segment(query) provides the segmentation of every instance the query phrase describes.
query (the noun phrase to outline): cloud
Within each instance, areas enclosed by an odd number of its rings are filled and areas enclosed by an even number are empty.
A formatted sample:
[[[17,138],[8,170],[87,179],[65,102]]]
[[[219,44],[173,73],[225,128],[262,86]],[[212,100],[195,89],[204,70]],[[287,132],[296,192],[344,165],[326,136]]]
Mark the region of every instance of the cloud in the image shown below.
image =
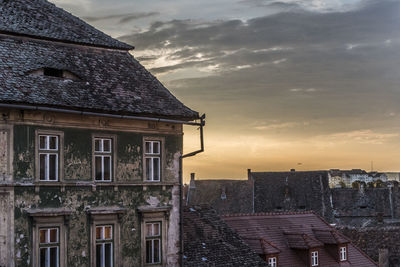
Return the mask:
[[[144,12],[142,13],[134,13],[118,14],[102,16],[92,17],[83,17],[83,19],[89,22],[95,22],[105,20],[116,19],[121,23],[127,23],[133,20],[155,16],[160,14],[157,12]]]

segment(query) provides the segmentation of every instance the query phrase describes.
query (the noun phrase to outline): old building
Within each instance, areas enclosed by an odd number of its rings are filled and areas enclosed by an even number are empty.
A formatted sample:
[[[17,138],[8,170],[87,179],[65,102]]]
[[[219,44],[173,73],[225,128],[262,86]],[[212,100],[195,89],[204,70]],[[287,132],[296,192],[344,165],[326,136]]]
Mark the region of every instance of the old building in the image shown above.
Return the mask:
[[[182,249],[180,202],[183,123],[200,126],[204,124],[198,113],[185,106],[179,101],[128,52],[134,48],[110,37],[45,0],[0,0],[0,230],[0,266],[101,266],[179,266]]]
[[[263,213],[241,214],[226,215],[222,216],[226,223],[238,233],[240,237],[268,263],[270,267],[297,267],[332,266],[352,266],[357,267],[378,266],[370,258],[350,242],[350,240],[344,236],[313,212],[281,212],[277,213]]]

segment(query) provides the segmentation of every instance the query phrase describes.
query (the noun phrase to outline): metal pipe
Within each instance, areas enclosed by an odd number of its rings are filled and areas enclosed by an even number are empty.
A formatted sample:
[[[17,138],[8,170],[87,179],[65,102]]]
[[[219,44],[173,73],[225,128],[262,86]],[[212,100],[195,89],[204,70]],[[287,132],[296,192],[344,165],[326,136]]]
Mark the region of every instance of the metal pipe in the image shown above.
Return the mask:
[[[183,170],[182,166],[183,158],[195,156],[195,155],[204,151],[204,141],[203,128],[205,125],[205,114],[203,114],[200,118],[200,144],[201,148],[199,150],[180,156],[179,161],[180,162],[179,167],[179,179],[180,187],[179,191],[180,203],[179,201],[180,209],[180,229],[179,233],[180,239],[180,266],[183,267],[184,240],[183,239]]]
[[[173,123],[189,125],[198,126],[202,126],[203,121],[199,123],[197,122],[193,122],[180,120],[176,120],[157,118],[140,116],[124,115],[119,115],[107,113],[88,112],[84,111],[73,110],[69,109],[55,108],[36,106],[25,105],[13,104],[8,104],[0,103],[0,107],[7,108],[22,109],[40,111],[59,112],[72,114],[92,116],[100,116],[113,118],[128,119],[143,120],[160,122]]]

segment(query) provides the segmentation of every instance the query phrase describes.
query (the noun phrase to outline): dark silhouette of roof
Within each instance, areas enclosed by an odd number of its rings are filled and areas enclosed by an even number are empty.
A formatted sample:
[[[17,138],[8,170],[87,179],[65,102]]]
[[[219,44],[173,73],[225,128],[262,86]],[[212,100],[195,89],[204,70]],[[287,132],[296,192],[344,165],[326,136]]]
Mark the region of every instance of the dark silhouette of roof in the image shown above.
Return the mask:
[[[85,44],[103,47],[122,49],[133,49],[133,47],[117,40],[96,29],[85,22],[64,10],[45,0],[0,0],[0,32],[4,32],[37,37],[75,43]]]
[[[0,34],[0,103],[29,105],[62,108],[75,110],[115,114],[149,116],[188,120],[198,119],[198,113],[188,108],[177,99],[126,50],[105,49],[86,45],[87,44],[114,47],[124,47],[121,43],[105,35],[66,12],[43,0],[24,1],[16,0],[0,1],[0,25],[0,29],[21,33],[30,32],[33,27],[32,33],[34,38],[7,34]],[[64,72],[71,74],[74,78],[55,77],[43,75],[46,68],[52,70],[59,74]],[[57,42],[35,38],[46,34]],[[82,45],[64,43],[64,40],[78,42]],[[37,9],[43,8],[40,12],[36,13]]]
[[[332,227],[319,216],[313,212],[283,212],[279,213],[265,213],[225,215],[221,218],[240,235],[246,242],[252,237],[261,238],[273,243],[276,248],[280,250],[279,257],[279,266],[286,267],[306,266],[304,259],[300,256],[299,251],[306,253],[311,249],[319,249],[319,266],[329,267],[338,266],[352,266],[357,267],[378,266],[371,259],[355,246],[345,237]],[[339,262],[338,257],[334,257],[329,247],[333,245],[332,239],[328,239],[320,235],[321,232],[325,232],[334,233],[337,245],[347,245],[348,249],[348,261],[344,262]],[[248,242],[248,243],[254,250],[258,251],[258,245],[254,246],[254,242]]]
[[[208,205],[185,207],[183,212],[184,222],[184,266],[191,266],[195,267],[204,266],[249,266],[253,267],[258,266],[267,266],[267,264],[220,218],[215,211]]]

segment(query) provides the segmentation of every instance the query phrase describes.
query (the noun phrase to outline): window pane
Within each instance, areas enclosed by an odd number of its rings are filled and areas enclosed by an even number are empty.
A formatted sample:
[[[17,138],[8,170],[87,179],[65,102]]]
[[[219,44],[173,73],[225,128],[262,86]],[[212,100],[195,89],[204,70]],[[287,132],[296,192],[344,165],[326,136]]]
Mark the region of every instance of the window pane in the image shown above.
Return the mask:
[[[50,248],[50,267],[58,267],[58,249],[57,247],[54,247]]]
[[[146,263],[152,263],[152,240],[147,240],[146,243]]]
[[[104,158],[104,180],[111,180],[111,157],[107,157],[109,156],[105,157]]]
[[[47,255],[47,248],[40,248],[40,259],[39,257],[40,264],[39,262],[40,267],[47,267],[48,264],[46,263],[48,262]]]
[[[57,155],[53,154],[50,154],[49,157],[49,180],[57,180]]]
[[[151,158],[146,158],[146,180],[152,180],[151,173],[152,166],[152,162]]]
[[[49,136],[50,141],[49,145],[49,149],[54,149],[54,150],[58,148],[57,145],[57,138],[58,140],[57,136]]]
[[[46,180],[46,156],[48,155],[44,154],[40,154],[39,159],[40,163],[39,161],[40,173],[40,178],[38,179],[42,180]]]
[[[48,137],[44,136],[39,136],[39,148],[45,150],[46,148],[46,141],[47,139],[46,138]]]
[[[145,142],[145,153],[151,153],[151,142]]]
[[[160,159],[158,158],[153,158],[153,180],[158,181],[160,180]]]
[[[152,224],[146,224],[146,235],[147,237],[152,236]]]
[[[112,267],[112,253],[113,255],[112,248],[112,244],[110,243],[106,243],[105,246],[105,267]]]
[[[160,152],[160,143],[158,142],[153,142],[153,153],[155,154],[159,154]]]
[[[102,257],[103,259],[102,250],[102,244],[98,244],[97,246],[96,244],[96,267],[103,267],[102,264]]]
[[[103,142],[103,151],[106,152],[111,152],[111,140],[109,139],[104,139]]]
[[[112,226],[105,226],[104,233],[105,231],[104,235],[104,239],[112,239]]]
[[[50,231],[50,242],[54,243],[58,242],[58,229],[52,229],[48,230]]]
[[[100,152],[100,140],[99,139],[95,139],[95,150],[96,152]]]
[[[96,227],[96,239],[99,240],[103,238],[102,231],[103,227]]]
[[[102,157],[96,156],[95,159],[95,179],[98,180],[102,180]]]
[[[153,251],[154,259],[154,263],[156,263],[160,262],[160,241],[159,239],[155,239],[154,241],[153,239],[154,244]]]
[[[40,243],[48,243],[46,242],[47,230],[45,229],[42,230],[41,229],[39,233]]]
[[[160,224],[158,223],[154,223],[153,226],[153,236],[159,236],[160,234]]]

